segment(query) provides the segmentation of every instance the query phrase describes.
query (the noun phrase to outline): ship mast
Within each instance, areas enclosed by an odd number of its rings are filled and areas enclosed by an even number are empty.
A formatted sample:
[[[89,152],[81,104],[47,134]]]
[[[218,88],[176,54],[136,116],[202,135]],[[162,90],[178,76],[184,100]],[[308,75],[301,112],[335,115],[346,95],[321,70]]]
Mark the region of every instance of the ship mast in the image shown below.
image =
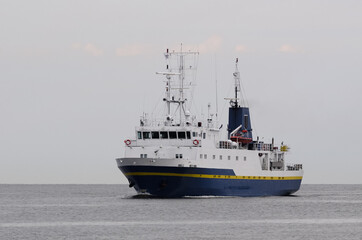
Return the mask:
[[[230,105],[235,108],[238,108],[240,106],[238,102],[238,100],[241,98],[238,98],[240,94],[240,73],[238,69],[238,58],[236,58],[235,67],[235,72],[233,74],[235,82],[234,88],[235,90],[235,98],[230,100]]]
[[[235,72],[233,73],[234,79],[234,86],[235,94],[234,98],[224,98],[230,101],[229,116],[228,127],[228,135],[230,138],[232,134],[238,134],[243,137],[244,144],[248,141],[252,141],[252,134],[251,121],[249,109],[246,105],[246,100],[244,100],[241,91],[240,73],[238,69],[238,58],[236,58],[235,67]]]
[[[179,109],[180,123],[181,125],[182,113],[183,111],[185,114],[184,106],[184,100],[183,91],[184,85],[183,87],[184,77],[184,56],[181,54],[180,57],[180,62],[179,71],[181,74],[179,75],[180,89],[179,87],[180,96],[179,105]],[[182,53],[182,43],[181,45],[181,53]]]
[[[171,125],[175,124],[174,120],[174,116],[178,116],[179,120],[177,125],[182,125],[188,121],[189,113],[187,110],[186,105],[187,98],[186,97],[185,90],[188,86],[185,87],[185,82],[186,80],[185,75],[185,71],[190,70],[196,70],[194,64],[189,66],[189,68],[185,69],[186,63],[186,57],[193,55],[198,55],[198,52],[183,52],[181,44],[181,52],[176,52],[174,51],[170,52],[168,48],[165,54],[166,61],[167,63],[165,72],[156,72],[156,74],[166,75],[166,91],[165,98],[162,99],[166,104],[167,108],[166,121],[166,125]],[[178,82],[172,81],[174,76],[178,76]],[[172,61],[172,57],[176,57],[176,61]],[[176,106],[172,109],[172,104]],[[191,80],[190,84],[186,84],[191,86]],[[175,109],[173,113],[171,112]]]

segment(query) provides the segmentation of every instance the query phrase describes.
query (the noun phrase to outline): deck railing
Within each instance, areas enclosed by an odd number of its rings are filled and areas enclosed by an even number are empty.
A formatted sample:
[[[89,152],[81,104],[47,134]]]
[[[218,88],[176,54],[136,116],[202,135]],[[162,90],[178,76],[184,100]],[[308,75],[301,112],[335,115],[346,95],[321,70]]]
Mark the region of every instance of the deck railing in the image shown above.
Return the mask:
[[[241,143],[229,141],[219,141],[219,143],[217,146],[217,148],[224,149],[246,149],[251,150],[268,151],[272,151],[278,148],[274,148],[273,145],[274,144],[268,144],[260,142],[258,143],[248,144],[246,145]]]

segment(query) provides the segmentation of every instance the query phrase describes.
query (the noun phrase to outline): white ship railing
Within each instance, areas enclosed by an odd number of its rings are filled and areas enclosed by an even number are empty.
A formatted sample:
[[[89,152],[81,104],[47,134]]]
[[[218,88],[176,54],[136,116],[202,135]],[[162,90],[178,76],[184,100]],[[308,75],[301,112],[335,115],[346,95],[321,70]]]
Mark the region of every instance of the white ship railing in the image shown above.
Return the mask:
[[[201,147],[202,143],[202,141],[201,140],[189,139],[147,139],[133,140],[129,139],[124,141],[126,147],[140,147],[155,146],[159,145],[160,146],[168,146],[187,147]]]
[[[249,144],[244,146],[242,145],[244,144],[231,141],[219,141],[219,142],[216,147],[222,149],[246,149],[250,150],[267,151],[272,151],[278,149],[273,147],[273,144],[269,144],[258,142],[260,143],[254,143],[250,146]]]
[[[193,120],[187,123],[185,122],[187,121],[182,122],[181,124],[176,122],[172,124],[170,124],[164,119],[166,118],[145,118],[141,119],[141,126],[144,127],[151,127],[170,126],[180,126],[187,127],[191,126],[194,127],[199,127],[199,123],[201,122],[201,126],[207,126],[207,121],[205,120],[198,120],[200,121]]]

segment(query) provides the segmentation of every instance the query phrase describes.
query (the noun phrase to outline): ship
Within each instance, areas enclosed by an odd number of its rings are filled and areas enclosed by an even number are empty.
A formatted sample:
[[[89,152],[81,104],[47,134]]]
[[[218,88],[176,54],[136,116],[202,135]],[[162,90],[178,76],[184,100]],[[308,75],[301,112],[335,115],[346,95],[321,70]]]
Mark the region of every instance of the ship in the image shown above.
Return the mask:
[[[163,102],[165,107],[159,118],[151,119],[146,113],[141,116],[139,125],[135,127],[135,136],[124,140],[125,148],[124,157],[116,159],[117,165],[129,182],[129,187],[134,188],[138,194],[166,198],[172,198],[200,196],[236,196],[245,197],[268,196],[283,196],[290,195],[299,190],[303,176],[303,164],[287,163],[286,158],[289,147],[281,143],[278,147],[273,137],[269,143],[254,138],[249,108],[246,103],[238,68],[238,58],[235,62],[235,70],[231,79],[232,97],[224,99],[229,102],[227,127],[219,123],[217,111],[212,114],[208,103],[208,113],[200,117],[191,114],[195,76],[199,52],[188,51],[171,51],[167,49],[164,54],[166,61],[166,67],[164,71],[155,73],[163,76],[165,84]]]

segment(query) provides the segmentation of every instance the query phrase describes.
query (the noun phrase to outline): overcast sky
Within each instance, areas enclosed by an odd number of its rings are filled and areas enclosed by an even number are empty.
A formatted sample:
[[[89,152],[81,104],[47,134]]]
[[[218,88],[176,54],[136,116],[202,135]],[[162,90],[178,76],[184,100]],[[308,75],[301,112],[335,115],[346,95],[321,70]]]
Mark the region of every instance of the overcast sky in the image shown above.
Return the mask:
[[[215,103],[214,91],[211,87],[217,76],[219,88],[219,107],[222,118],[226,122],[227,105],[223,102],[233,81],[234,59],[239,58],[239,68],[250,106],[254,133],[266,139],[275,138],[278,144],[282,141],[292,147],[288,157],[291,162],[303,164],[305,170],[304,183],[362,183],[362,160],[361,156],[362,90],[362,2],[357,0],[333,1],[304,0],[246,1],[168,1],[44,1],[14,1],[0,0],[0,183],[126,183],[126,179],[117,168],[115,158],[123,156],[124,140],[134,136],[134,127],[143,111],[151,113],[161,98],[164,84],[161,76],[157,76],[154,72],[164,70],[164,52],[166,48],[177,49],[182,42],[185,48],[200,51],[197,86],[195,90],[195,98],[200,111],[206,111],[208,102]]]

